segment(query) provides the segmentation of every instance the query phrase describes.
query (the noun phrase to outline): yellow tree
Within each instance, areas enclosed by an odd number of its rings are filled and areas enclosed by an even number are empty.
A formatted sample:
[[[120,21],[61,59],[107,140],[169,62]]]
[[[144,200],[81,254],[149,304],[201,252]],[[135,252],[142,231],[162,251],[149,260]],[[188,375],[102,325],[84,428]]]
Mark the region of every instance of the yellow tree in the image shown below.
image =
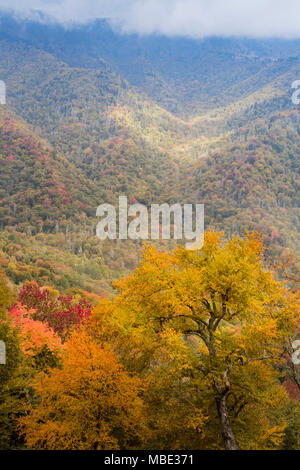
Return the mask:
[[[53,370],[51,374],[41,374],[35,382],[34,387],[40,402],[36,407],[32,407],[28,416],[20,420],[20,428],[26,439],[27,446],[34,449],[91,450],[118,449],[133,449],[139,447],[147,435],[145,412],[143,403],[139,396],[141,384],[138,379],[130,376],[118,361],[114,353],[106,346],[97,344],[84,330],[75,332],[65,346],[66,352],[61,369]]]
[[[181,336],[166,328],[159,334],[149,324],[143,316],[139,317],[134,310],[119,303],[119,299],[112,301],[105,299],[94,310],[88,326],[89,332],[98,343],[108,343],[116,352],[127,370],[134,374],[138,374],[143,384],[143,392],[142,397],[147,407],[148,422],[152,432],[146,444],[148,449],[192,449],[204,447],[204,440],[205,436],[203,430],[207,418],[202,410],[201,399],[198,394],[191,392],[199,386],[190,376],[193,365],[193,356],[190,350],[182,340]],[[188,375],[190,380],[185,380]]]
[[[206,398],[208,416],[214,414],[211,407],[213,400],[225,449],[232,450],[249,447],[272,448],[279,445],[285,425],[283,421],[276,418],[275,408],[288,399],[285,391],[280,387],[275,366],[281,363],[285,345],[299,324],[299,298],[274,279],[272,273],[264,269],[263,258],[263,247],[258,236],[248,235],[243,239],[237,237],[225,242],[220,234],[212,232],[206,234],[204,249],[200,251],[188,251],[181,247],[170,253],[160,253],[155,247],[145,246],[142,265],[131,275],[117,284],[120,294],[114,303],[132,319],[132,330],[141,324],[145,333],[145,340],[166,334],[181,337],[192,353],[189,365],[183,370],[187,380],[198,381],[200,393]]]
[[[0,268],[0,314],[6,312],[11,306],[15,297],[15,293],[13,288],[10,283],[4,271]]]

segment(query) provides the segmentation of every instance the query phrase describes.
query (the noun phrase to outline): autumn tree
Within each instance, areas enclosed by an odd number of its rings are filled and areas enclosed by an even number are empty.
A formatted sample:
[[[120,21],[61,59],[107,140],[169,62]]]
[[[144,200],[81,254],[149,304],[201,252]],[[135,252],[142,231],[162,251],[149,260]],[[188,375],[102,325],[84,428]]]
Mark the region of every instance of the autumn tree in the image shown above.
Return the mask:
[[[27,446],[34,449],[72,449],[77,450],[134,449],[139,448],[147,435],[145,412],[143,403],[139,396],[141,384],[138,379],[130,376],[126,371],[110,348],[104,345],[100,346],[84,331],[76,331],[66,344],[66,353],[61,370],[55,370],[49,375],[41,374],[34,385],[37,394],[40,398],[39,404],[31,409],[30,414],[20,420],[20,427],[25,435]]]
[[[35,281],[24,283],[20,290],[19,297],[20,303],[30,308],[32,313],[31,315],[34,320],[45,322],[57,333],[64,339],[74,327],[78,326],[89,318],[91,312],[92,306],[85,298],[77,299],[71,295],[52,295],[52,293],[47,287],[41,288]]]
[[[26,413],[31,394],[30,381],[32,377],[32,370],[27,363],[22,352],[19,330],[13,326],[8,315],[2,314],[0,321],[0,340],[4,342],[6,347],[6,359],[5,364],[0,364],[0,449],[15,449],[23,446],[23,441],[20,437],[17,430],[17,419]]]
[[[11,306],[15,298],[15,292],[13,287],[9,281],[4,271],[0,268],[0,313],[6,312]]]
[[[211,232],[206,234],[204,249],[200,251],[188,251],[181,247],[170,253],[162,253],[152,246],[145,246],[142,265],[131,275],[117,284],[120,294],[114,303],[123,314],[132,336],[142,328],[146,344],[149,338],[160,338],[164,335],[178,339],[188,347],[192,355],[183,354],[182,380],[197,382],[197,387],[191,388],[191,393],[196,393],[209,423],[207,429],[212,426],[216,416],[225,449],[254,448],[266,449],[277,448],[281,442],[286,424],[274,411],[289,399],[284,389],[280,386],[278,369],[283,357],[286,343],[294,333],[299,322],[299,299],[281,283],[276,281],[271,272],[263,267],[263,247],[258,235],[248,235],[243,239],[236,237],[225,242],[220,234]]]
[[[28,412],[30,406],[36,399],[32,385],[33,380],[38,371],[45,370],[59,366],[62,353],[61,339],[45,324],[31,319],[29,310],[17,304],[7,313],[2,313],[0,319],[0,340],[4,342],[6,353],[5,364],[0,364],[0,449],[9,449],[24,448],[23,438],[18,434],[17,420]]]
[[[31,362],[33,368],[37,370],[44,370],[59,366],[62,356],[63,346],[60,337],[47,324],[37,320],[33,320],[32,315],[35,311],[22,306],[19,302],[9,311],[8,316],[13,326],[18,329],[21,349],[28,362]]]
[[[29,392],[28,385],[26,378],[27,373],[26,364],[24,363],[18,331],[13,326],[6,312],[11,305],[14,299],[14,289],[10,284],[3,270],[0,270],[0,339],[5,345],[5,364],[0,364],[0,449],[18,448],[21,444],[16,428],[16,419],[24,412],[26,400]]]

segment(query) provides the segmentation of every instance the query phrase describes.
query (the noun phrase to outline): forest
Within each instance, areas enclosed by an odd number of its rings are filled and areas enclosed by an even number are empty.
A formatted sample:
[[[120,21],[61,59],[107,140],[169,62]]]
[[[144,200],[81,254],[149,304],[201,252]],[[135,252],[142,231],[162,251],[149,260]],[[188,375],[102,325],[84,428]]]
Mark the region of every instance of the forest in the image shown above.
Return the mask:
[[[300,390],[300,374],[293,361],[293,343],[299,334],[300,306],[299,291],[286,287],[264,264],[264,247],[257,233],[224,240],[224,233],[206,232],[205,245],[201,251],[188,251],[183,246],[167,253],[147,244],[143,247],[141,262],[134,272],[116,283],[117,294],[113,299],[103,298],[93,307],[93,299],[76,296],[64,296],[52,289],[40,286],[34,281],[27,281],[17,293],[3,272],[0,279],[1,313],[0,332],[7,346],[7,364],[1,366],[0,445],[2,449],[92,450],[123,449],[169,449],[262,450],[299,448]]]

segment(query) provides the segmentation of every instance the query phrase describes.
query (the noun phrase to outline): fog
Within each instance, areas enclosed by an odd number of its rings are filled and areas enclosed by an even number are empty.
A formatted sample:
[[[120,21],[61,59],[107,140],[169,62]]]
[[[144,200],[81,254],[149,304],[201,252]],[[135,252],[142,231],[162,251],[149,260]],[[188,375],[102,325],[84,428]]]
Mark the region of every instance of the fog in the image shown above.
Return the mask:
[[[213,35],[222,36],[279,37],[300,38],[300,0],[294,0],[21,0],[11,0],[9,4],[11,9],[23,16],[37,18],[37,11],[47,15],[50,19],[65,23],[83,23],[96,18],[109,18],[114,26],[119,28],[124,33],[136,32],[142,35],[145,34],[158,33],[170,36],[204,37]],[[0,0],[0,9],[7,9],[7,0]]]

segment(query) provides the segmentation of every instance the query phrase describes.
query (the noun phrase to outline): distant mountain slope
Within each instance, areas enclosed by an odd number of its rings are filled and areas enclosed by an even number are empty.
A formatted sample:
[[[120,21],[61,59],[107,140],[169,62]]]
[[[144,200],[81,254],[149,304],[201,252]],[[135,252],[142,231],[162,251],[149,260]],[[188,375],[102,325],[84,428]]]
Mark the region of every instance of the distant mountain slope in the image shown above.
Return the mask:
[[[59,153],[54,152],[49,142],[37,137],[27,124],[14,113],[7,109],[0,111],[0,264],[15,283],[34,279],[45,284],[50,284],[60,289],[74,289],[79,287],[88,291],[100,294],[110,294],[112,280],[132,270],[137,262],[137,245],[134,241],[123,244],[116,242],[100,242],[95,236],[96,219],[95,214],[98,203],[105,200],[105,196],[94,182],[87,179],[83,172]]]
[[[0,25],[0,78],[7,83],[7,106],[0,109],[0,257],[11,277],[18,283],[27,278],[42,279],[57,286],[80,287],[100,293],[110,290],[111,280],[133,269],[137,261],[139,243],[100,242],[95,238],[96,208],[102,202],[116,202],[120,194],[126,194],[131,202],[152,203],[206,203],[206,226],[212,226],[229,234],[246,230],[258,230],[263,233],[270,254],[278,256],[287,248],[300,252],[299,194],[300,110],[291,100],[291,83],[300,76],[300,62],[296,53],[299,42],[208,39],[201,41],[155,37],[120,36],[102,22],[67,31],[56,25],[51,26],[23,22],[17,30],[15,20],[2,18]]]
[[[1,113],[0,118],[0,219],[1,227],[13,226],[20,231],[25,231],[29,234],[41,231],[48,233],[58,231],[59,227],[65,229],[72,219],[84,215],[94,216],[95,212],[94,207],[96,203],[93,192],[93,183],[88,183],[84,176],[77,171],[73,165],[60,155],[54,152],[50,145],[36,137],[23,122],[16,121],[8,114]]]
[[[256,91],[270,79],[270,74],[276,77],[289,68],[289,59],[299,57],[300,53],[300,41],[270,40],[206,38],[201,40],[181,38],[169,38],[157,35],[141,37],[137,35],[122,35],[112,29],[104,19],[90,24],[67,29],[55,24],[46,25],[27,21],[18,22],[12,18],[3,15],[0,19],[0,39],[18,40],[49,53],[73,68],[78,66],[90,69],[102,69],[104,61],[118,74],[169,110],[185,116],[189,113],[196,113],[224,103],[224,99],[235,85],[238,89],[240,83],[252,77],[256,77]],[[236,96],[232,94],[231,99],[235,100]]]
[[[169,113],[150,102],[146,103],[146,98],[136,94],[129,84],[116,75],[103,62],[102,69],[94,70],[70,67],[56,60],[54,56],[22,43],[0,41],[2,53],[0,57],[0,75],[7,83],[7,104],[33,127],[35,133],[49,141],[55,151],[63,155],[71,162],[97,186],[95,190],[99,203],[105,198],[111,201],[115,199],[115,195],[121,192],[125,193],[130,197],[138,197],[149,202],[149,193],[159,196],[162,175],[175,174],[176,168],[170,152],[170,139],[176,134],[182,139],[187,126]]]
[[[269,247],[275,250],[280,245],[284,247],[289,246],[299,250],[300,242],[300,171],[299,167],[300,147],[300,121],[298,111],[284,111],[272,116],[268,120],[259,118],[251,124],[240,128],[238,135],[230,135],[223,139],[219,146],[214,146],[207,158],[203,159],[192,165],[188,165],[180,188],[175,187],[172,194],[175,201],[178,192],[183,193],[186,201],[195,200],[206,204],[207,222],[226,233],[242,233],[246,230],[256,230],[262,232]]]

